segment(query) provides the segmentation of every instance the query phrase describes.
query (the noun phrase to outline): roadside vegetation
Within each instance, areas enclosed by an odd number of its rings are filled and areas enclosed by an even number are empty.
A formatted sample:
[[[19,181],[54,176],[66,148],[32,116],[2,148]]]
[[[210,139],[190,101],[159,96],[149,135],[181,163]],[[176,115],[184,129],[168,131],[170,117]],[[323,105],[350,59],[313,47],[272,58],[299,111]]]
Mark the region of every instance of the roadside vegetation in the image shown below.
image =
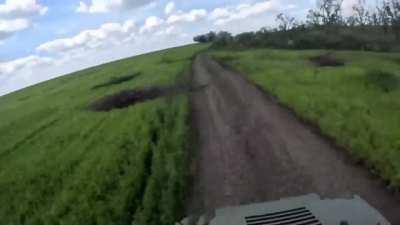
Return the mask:
[[[243,72],[249,79],[277,97],[279,101],[293,109],[299,116],[319,126],[323,134],[332,137],[338,145],[345,147],[354,158],[368,165],[372,171],[388,181],[390,186],[396,189],[400,189],[400,90],[400,54],[363,52],[359,51],[332,51],[328,53],[324,50],[286,50],[258,49],[237,51],[227,50],[214,51],[213,56],[227,64]],[[327,55],[332,59],[345,63],[332,66],[321,66],[312,61]]]
[[[258,48],[263,47],[285,49],[325,49],[348,50],[361,50],[391,52],[400,52],[400,1],[396,0],[379,0],[373,5],[367,5],[365,0],[358,0],[353,7],[353,14],[349,16],[344,16],[342,4],[344,0],[318,0],[315,8],[308,11],[307,16],[305,20],[299,20],[287,14],[282,13],[278,14],[276,18],[277,26],[273,28],[268,27],[264,27],[255,32],[246,32],[235,35],[222,31],[217,33],[212,32],[194,37],[194,41],[202,43],[208,42],[212,42],[214,47],[219,48],[226,47],[234,49],[249,48]]]
[[[134,224],[171,224],[181,219],[187,172],[187,150],[190,132],[188,126],[188,99],[184,93],[174,96],[156,98],[150,101],[141,102],[131,107],[103,112],[90,111],[90,104],[103,97],[126,90],[156,86],[165,86],[185,83],[188,79],[192,57],[196,52],[205,49],[208,45],[192,45],[180,48],[171,49],[121,60],[81,71],[4,96],[0,98],[0,224],[28,224],[32,225],[55,224],[105,224],[129,225]]]

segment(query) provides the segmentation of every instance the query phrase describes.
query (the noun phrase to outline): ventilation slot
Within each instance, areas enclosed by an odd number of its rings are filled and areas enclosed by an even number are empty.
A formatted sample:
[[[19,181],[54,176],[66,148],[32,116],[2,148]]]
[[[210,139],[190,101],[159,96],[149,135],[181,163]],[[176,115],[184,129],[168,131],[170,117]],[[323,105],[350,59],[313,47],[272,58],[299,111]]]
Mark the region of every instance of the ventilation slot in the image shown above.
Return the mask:
[[[300,207],[302,208],[297,208],[289,210],[265,214],[249,216],[245,217],[247,225],[322,225],[319,221],[309,210],[304,207]]]

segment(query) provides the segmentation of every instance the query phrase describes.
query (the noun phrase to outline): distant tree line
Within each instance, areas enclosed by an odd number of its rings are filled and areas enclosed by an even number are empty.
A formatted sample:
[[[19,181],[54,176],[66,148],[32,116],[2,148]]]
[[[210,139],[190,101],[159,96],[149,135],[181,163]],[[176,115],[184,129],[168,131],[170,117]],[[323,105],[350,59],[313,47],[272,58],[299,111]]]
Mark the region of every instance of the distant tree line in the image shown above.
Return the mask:
[[[286,48],[307,49],[316,48],[339,49],[358,49],[378,51],[400,51],[400,0],[384,0],[380,2],[373,8],[368,7],[365,0],[359,0],[353,7],[353,14],[347,17],[343,16],[342,0],[319,0],[315,9],[309,10],[305,21],[299,21],[292,17],[283,13],[278,14],[276,18],[277,26],[271,29],[263,28],[255,32],[245,32],[234,36],[227,32],[212,32],[194,37],[194,41],[202,43],[212,42],[215,47],[223,46],[238,47],[258,47],[263,46],[267,47]]]

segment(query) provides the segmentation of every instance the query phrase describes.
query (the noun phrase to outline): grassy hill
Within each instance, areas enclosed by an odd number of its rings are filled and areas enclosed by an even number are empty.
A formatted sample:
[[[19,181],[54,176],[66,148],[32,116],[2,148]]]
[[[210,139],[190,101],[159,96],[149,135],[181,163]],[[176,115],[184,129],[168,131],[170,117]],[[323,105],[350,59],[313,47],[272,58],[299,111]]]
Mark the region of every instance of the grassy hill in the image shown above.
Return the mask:
[[[171,224],[180,216],[184,194],[186,174],[186,150],[189,132],[188,127],[188,101],[185,93],[172,97],[158,98],[126,108],[104,112],[93,111],[90,106],[98,99],[124,90],[155,86],[167,86],[186,82],[192,56],[197,52],[207,48],[207,45],[192,45],[184,47],[166,50],[113,62],[74,73],[1,97],[0,104],[0,224],[72,224],[76,225],[103,224],[131,224],[135,217],[135,224]]]
[[[400,85],[400,53],[380,53],[357,51],[332,51],[328,54],[322,50],[290,50],[254,49],[250,50],[234,51],[226,50],[214,51],[214,56],[219,59],[243,72],[250,79],[277,97],[285,105],[289,106],[301,117],[317,125],[323,133],[334,139],[338,145],[345,147],[354,158],[365,163],[376,173],[388,181],[389,185],[398,189],[400,185]]]
[[[62,225],[113,224],[119,225],[142,224],[172,224],[183,216],[182,212],[187,174],[187,151],[190,139],[188,98],[185,93],[193,55],[208,48],[210,45],[189,45],[125,59],[84,70],[24,89],[0,98],[0,224],[58,224]],[[333,138],[339,145],[343,146],[357,159],[365,163],[394,187],[400,188],[400,102],[400,54],[353,51],[333,51],[331,55],[322,50],[308,50],[304,51],[261,49],[215,50],[211,52],[218,59],[244,72],[247,77],[276,96],[284,104],[294,109],[298,115],[320,127],[323,133]],[[126,108],[133,99],[138,104]]]

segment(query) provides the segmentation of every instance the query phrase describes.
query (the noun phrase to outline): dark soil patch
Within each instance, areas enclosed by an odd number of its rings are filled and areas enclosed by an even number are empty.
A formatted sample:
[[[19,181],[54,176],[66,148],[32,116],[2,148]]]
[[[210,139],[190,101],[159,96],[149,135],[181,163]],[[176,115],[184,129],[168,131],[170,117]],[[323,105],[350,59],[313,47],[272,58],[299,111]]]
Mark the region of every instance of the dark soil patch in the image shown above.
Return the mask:
[[[337,58],[331,53],[327,53],[322,55],[309,58],[309,59],[314,65],[322,67],[329,66],[333,67],[340,66],[344,66],[345,62],[344,61]]]
[[[108,86],[120,84],[131,80],[135,78],[140,75],[140,72],[138,72],[131,75],[124,76],[118,77],[114,77],[112,78],[108,81],[104,83],[99,84],[92,87],[92,89],[96,89]]]
[[[171,96],[183,93],[188,91],[195,90],[195,89],[189,87],[184,85],[176,85],[178,86],[162,87],[151,87],[142,89],[132,90],[125,90],[113,95],[106,96],[96,101],[90,105],[90,109],[97,111],[109,111],[113,109],[118,109],[123,108],[142,102],[160,97]]]

